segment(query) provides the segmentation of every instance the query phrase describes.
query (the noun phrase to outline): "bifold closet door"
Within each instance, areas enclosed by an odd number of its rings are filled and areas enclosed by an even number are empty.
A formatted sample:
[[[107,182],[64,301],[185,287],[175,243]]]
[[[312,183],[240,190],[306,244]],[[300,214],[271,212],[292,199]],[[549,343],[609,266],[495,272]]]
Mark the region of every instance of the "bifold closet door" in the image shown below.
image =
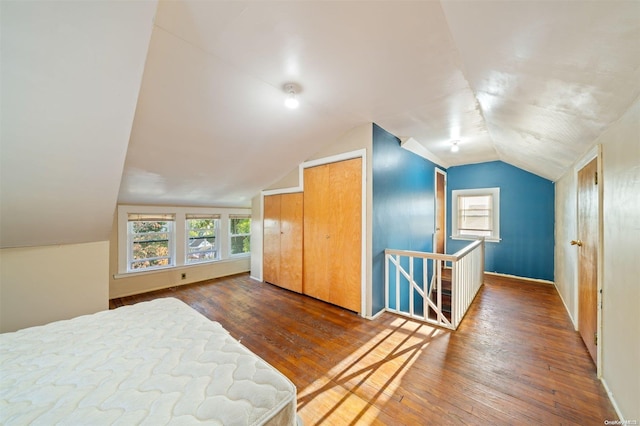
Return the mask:
[[[303,193],[292,193],[290,194],[281,194],[264,197],[264,216],[263,223],[264,228],[263,281],[271,283],[296,292],[302,292],[302,261],[303,239]]]
[[[281,201],[280,230],[281,234],[280,251],[281,255],[280,260],[280,281],[279,285],[290,290],[300,293],[302,292],[303,278],[302,274],[303,262],[303,193],[281,194]]]
[[[264,196],[263,217],[263,281],[275,284],[279,281],[280,271],[280,211],[281,199],[280,195]]]
[[[303,292],[311,296],[357,312],[361,311],[361,254],[362,232],[362,158],[358,158],[307,168],[304,172],[304,233]]]

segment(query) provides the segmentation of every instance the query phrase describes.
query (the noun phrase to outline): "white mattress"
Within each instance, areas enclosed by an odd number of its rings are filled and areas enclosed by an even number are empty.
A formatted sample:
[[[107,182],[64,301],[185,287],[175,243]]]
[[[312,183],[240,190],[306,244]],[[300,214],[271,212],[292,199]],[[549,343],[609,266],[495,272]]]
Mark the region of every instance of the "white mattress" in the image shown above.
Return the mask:
[[[287,378],[230,336],[220,324],[209,320],[179,300],[167,298],[125,307],[0,335],[0,425],[42,424],[98,425],[109,424],[185,425],[192,424],[235,425],[294,425],[296,420],[296,388]]]

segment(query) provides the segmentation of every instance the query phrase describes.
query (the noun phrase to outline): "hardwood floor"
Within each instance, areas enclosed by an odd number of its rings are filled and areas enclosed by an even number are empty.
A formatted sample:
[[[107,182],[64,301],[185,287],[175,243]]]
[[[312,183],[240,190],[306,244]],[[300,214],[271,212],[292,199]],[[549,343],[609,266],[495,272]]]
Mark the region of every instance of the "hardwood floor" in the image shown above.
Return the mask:
[[[387,313],[372,321],[332,305],[270,285],[251,280],[247,274],[112,300],[110,308],[161,297],[178,297],[209,318],[219,322],[237,339],[292,380],[298,389],[298,413],[306,425],[348,425],[373,424],[396,425],[450,424],[558,424],[601,425],[617,418],[582,340],[574,329],[554,287],[489,275],[458,330],[451,332]]]

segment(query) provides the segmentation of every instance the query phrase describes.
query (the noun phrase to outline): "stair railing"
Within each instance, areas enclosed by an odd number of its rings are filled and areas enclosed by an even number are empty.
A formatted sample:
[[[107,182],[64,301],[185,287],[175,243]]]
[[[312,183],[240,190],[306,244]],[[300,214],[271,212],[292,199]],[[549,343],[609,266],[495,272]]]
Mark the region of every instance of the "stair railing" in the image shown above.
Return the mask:
[[[392,249],[385,249],[385,310],[439,326],[456,330],[484,281],[484,239],[478,239],[453,255]],[[443,278],[444,267],[451,267],[451,289],[445,288]],[[432,275],[436,278],[433,281],[427,278]],[[416,270],[420,277],[415,277]]]

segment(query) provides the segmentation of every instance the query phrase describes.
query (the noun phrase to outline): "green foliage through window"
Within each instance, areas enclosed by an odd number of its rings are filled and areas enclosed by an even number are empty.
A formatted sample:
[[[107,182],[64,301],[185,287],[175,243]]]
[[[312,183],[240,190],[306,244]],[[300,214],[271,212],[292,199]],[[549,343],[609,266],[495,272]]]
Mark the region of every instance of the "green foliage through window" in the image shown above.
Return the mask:
[[[131,270],[138,269],[142,269],[154,267],[167,266],[171,264],[170,247],[170,236],[172,229],[173,222],[153,221],[131,221],[129,224],[129,231],[132,235],[132,257],[130,265]]]
[[[250,253],[250,242],[251,222],[251,218],[230,218],[231,253],[232,255],[246,253]]]

